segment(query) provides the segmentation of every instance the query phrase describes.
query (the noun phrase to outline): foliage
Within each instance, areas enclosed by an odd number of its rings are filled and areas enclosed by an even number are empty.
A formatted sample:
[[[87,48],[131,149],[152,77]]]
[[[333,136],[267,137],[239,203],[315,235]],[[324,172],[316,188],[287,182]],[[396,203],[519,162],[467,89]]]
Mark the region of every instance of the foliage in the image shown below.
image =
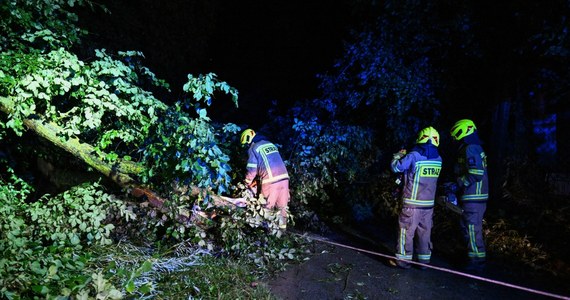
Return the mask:
[[[265,200],[261,194],[259,198],[254,197],[243,188],[240,196],[249,204],[244,208],[238,208],[232,205],[224,206],[207,205],[203,210],[196,205],[192,206],[192,200],[187,194],[187,186],[174,186],[169,197],[172,201],[167,204],[168,210],[175,213],[157,214],[155,210],[150,212],[150,218],[146,222],[144,230],[152,232],[159,237],[157,232],[165,231],[163,239],[165,243],[186,241],[210,251],[218,250],[231,256],[244,257],[259,266],[261,270],[266,270],[269,264],[278,265],[293,260],[300,260],[302,256],[300,252],[304,245],[303,240],[285,235],[280,228],[279,210],[269,210],[264,207]],[[180,220],[180,215],[187,215],[194,223],[185,222]],[[290,215],[289,225],[294,225],[293,217]],[[199,223],[202,226],[194,226]]]
[[[241,260],[237,260],[225,257],[204,257],[204,263],[192,270],[192,274],[185,274],[182,278],[182,282],[189,282],[186,286],[189,295],[197,297],[223,299],[275,299],[268,287],[258,282],[258,278],[255,274],[256,267],[250,264],[245,263]],[[184,285],[179,288],[184,288]]]
[[[505,175],[502,186],[502,199],[495,205],[494,223],[493,228],[504,229],[502,234],[496,234],[495,239],[501,248],[501,253],[511,253],[525,263],[537,268],[541,265],[548,266],[551,271],[559,271],[560,266],[553,266],[549,265],[552,261],[563,260],[564,239],[559,237],[570,235],[570,229],[565,225],[570,219],[570,214],[568,208],[568,195],[557,195],[548,181],[548,171],[539,165],[536,161],[525,158],[516,158],[510,157],[504,161]],[[499,243],[510,238],[514,239],[506,245]],[[542,262],[538,265],[535,261],[549,260],[549,263]],[[516,214],[512,214],[513,207],[516,207]],[[545,258],[546,252],[549,257]]]
[[[293,200],[290,204],[291,210],[299,221],[308,223],[313,222],[314,216],[312,211],[316,211],[323,220],[332,221],[341,221],[345,218],[351,218],[350,214],[352,205],[359,204],[365,206],[377,197],[374,177],[385,169],[379,168],[377,164],[382,152],[378,147],[374,146],[374,131],[368,127],[355,125],[348,122],[342,122],[334,119],[335,104],[317,99],[298,104],[290,110],[286,117],[275,117],[275,127],[280,130],[280,134],[276,136],[282,145],[280,151],[286,162],[290,176],[291,196]],[[282,128],[292,128],[288,131],[283,131]]]
[[[202,211],[199,205],[204,195],[199,196],[197,199],[189,195],[189,187],[177,183],[173,183],[170,188],[170,192],[167,194],[168,200],[164,205],[164,209],[161,211],[153,209],[139,209],[138,213],[140,222],[133,224],[126,224],[129,228],[126,235],[129,238],[144,241],[147,243],[179,243],[184,241],[191,242],[198,246],[213,251],[215,242],[207,237],[206,229],[216,225]],[[212,204],[204,206],[212,207]],[[137,235],[132,233],[137,231]]]
[[[351,120],[362,123],[386,130],[377,133],[380,143],[390,148],[406,144],[413,135],[421,128],[434,123],[439,117],[438,105],[442,87],[439,63],[450,48],[456,47],[464,49],[469,42],[468,35],[463,34],[469,27],[469,20],[461,9],[461,4],[453,8],[453,12],[446,15],[438,14],[441,5],[451,10],[445,4],[427,3],[419,3],[415,1],[387,1],[383,3],[385,11],[378,18],[374,26],[353,33],[351,41],[346,44],[343,57],[336,62],[335,71],[329,74],[320,75],[321,81],[320,87],[324,95],[322,101],[333,103],[331,112],[339,117],[349,118],[358,114],[358,120]]]
[[[257,232],[246,236],[239,251],[231,251],[229,243],[228,248],[233,257],[244,256],[236,261],[230,257],[208,258],[210,251],[200,247],[199,243],[188,240],[172,248],[161,249],[139,248],[126,244],[106,245],[102,242],[98,247],[88,246],[89,240],[82,238],[82,252],[78,253],[79,248],[72,239],[65,243],[60,241],[47,248],[37,244],[42,238],[48,242],[52,239],[40,230],[34,230],[35,226],[29,223],[32,217],[23,217],[19,223],[12,215],[26,215],[30,210],[32,214],[41,210],[37,201],[32,205],[34,209],[23,208],[19,213],[15,213],[10,204],[2,206],[4,212],[11,215],[2,215],[2,219],[8,222],[1,227],[6,228],[7,224],[14,224],[14,229],[0,239],[0,248],[3,254],[0,271],[3,288],[0,293],[11,299],[27,298],[42,295],[48,298],[59,296],[84,299],[96,297],[100,299],[120,299],[128,296],[149,297],[160,294],[184,294],[205,297],[205,295],[218,295],[222,298],[242,299],[243,287],[247,287],[249,294],[270,298],[269,292],[261,287],[249,287],[268,268],[282,268],[284,262],[302,258],[302,253],[297,252],[299,240],[269,235],[259,227]],[[69,232],[75,232],[77,228],[72,227],[74,213],[73,208],[81,211],[96,206],[78,205],[81,201],[94,201],[90,196],[103,200],[114,201],[111,196],[99,193],[96,185],[70,190],[54,200],[46,199],[48,205],[40,216],[45,219],[62,209],[71,209],[68,224],[57,223],[58,218],[54,217],[55,233],[60,232],[60,228],[67,227]],[[17,193],[10,181],[3,184],[10,193]],[[235,280],[245,283],[241,290],[235,290]],[[45,220],[33,222],[40,229],[45,227]],[[172,286],[172,280],[189,285],[179,285],[180,289]],[[202,253],[205,257],[203,262],[192,253]],[[17,233],[26,231],[27,235],[17,239]],[[253,238],[259,238],[265,245],[253,242]],[[209,272],[203,276],[195,276],[200,271]],[[94,222],[102,218],[94,215]],[[11,196],[12,201],[22,202]],[[193,250],[185,248],[192,245]],[[4,244],[11,241],[12,245]]]
[[[230,182],[228,158],[216,144],[216,131],[209,123],[206,111],[200,104],[210,105],[215,92],[220,91],[231,94],[237,106],[237,91],[226,83],[216,79],[214,73],[196,77],[189,75],[184,90],[191,96],[170,107],[159,101],[142,87],[148,84],[158,87],[167,87],[166,83],[156,78],[151,71],[141,65],[142,52],[119,52],[118,58],[113,58],[103,50],[96,50],[97,61],[86,63],[62,47],[43,54],[36,52],[28,53],[7,51],[2,53],[0,91],[5,95],[10,95],[11,108],[9,119],[1,124],[21,135],[23,128],[23,120],[32,117],[58,124],[62,129],[62,139],[75,138],[94,145],[99,155],[110,162],[121,160],[132,160],[147,166],[140,179],[146,183],[181,181],[187,184],[191,182],[201,187],[212,187],[220,193],[227,191]],[[181,108],[195,107],[198,118],[193,118]]]
[[[27,205],[22,199],[26,199],[27,195],[33,190],[30,185],[14,174],[14,171],[8,166],[6,166],[6,172],[0,173],[0,184],[0,198],[2,205],[0,205],[0,219],[2,231],[0,231],[0,243],[3,257],[11,257],[12,255],[20,253],[21,248],[27,245],[29,241],[26,236],[30,234],[30,229],[26,224],[25,210]],[[2,159],[2,168],[6,162]],[[9,178],[3,178],[8,174]]]
[[[214,92],[219,91],[232,94],[234,102],[237,107],[237,91],[226,83],[216,79],[214,74],[209,74],[196,78],[188,74],[188,82],[183,89],[192,96],[176,103],[168,109],[158,123],[152,134],[148,139],[142,151],[144,159],[152,162],[141,179],[146,183],[153,174],[161,174],[155,181],[159,183],[168,182],[179,182],[185,185],[192,183],[200,187],[211,188],[220,194],[228,191],[231,181],[229,159],[228,155],[224,153],[218,145],[216,129],[211,125],[206,109],[201,107],[201,101],[210,106]],[[197,115],[194,119],[183,109],[194,108]]]
[[[2,17],[0,20],[0,31],[4,32],[0,38],[0,51],[13,50],[26,52],[30,50],[30,45],[35,45],[39,49],[66,47],[70,47],[79,42],[80,37],[84,32],[77,28],[74,24],[77,19],[77,15],[70,10],[77,5],[81,6],[91,2],[80,0],[52,0],[48,1],[40,0],[10,1],[2,1],[0,8],[0,14]]]
[[[118,246],[107,259],[114,261],[118,269],[130,269],[144,261],[153,260],[152,269],[136,279],[133,284],[136,288],[145,285],[151,288],[146,294],[139,291],[132,294],[143,298],[151,298],[158,297],[166,299],[183,297],[208,299],[212,298],[221,299],[273,299],[268,289],[262,286],[257,286],[256,266],[243,260],[225,256],[216,256],[211,253],[200,248],[194,248],[189,242],[183,242],[168,248],[155,250],[143,247],[136,247],[129,245]]]
[[[229,94],[237,107],[237,91],[211,73],[197,76],[190,75],[184,87],[185,97],[169,107],[155,98],[146,88],[169,88],[166,84],[141,64],[143,53],[132,51],[109,54],[104,50],[95,50],[96,59],[87,62],[70,52],[70,44],[40,43],[46,32],[31,31],[24,48],[0,52],[0,91],[2,95],[2,110],[6,113],[1,122],[3,130],[11,129],[18,135],[23,134],[25,120],[33,119],[59,126],[62,141],[78,140],[95,146],[96,154],[108,162],[132,161],[144,167],[139,179],[169,198],[164,211],[146,210],[148,218],[140,227],[146,232],[155,233],[148,240],[155,243],[154,237],[168,245],[173,241],[188,241],[211,252],[215,243],[230,241],[233,233],[242,236],[239,249],[229,247],[223,250],[233,255],[253,253],[248,259],[265,268],[271,260],[287,261],[298,257],[294,245],[278,238],[280,234],[274,213],[256,209],[255,216],[237,223],[234,228],[208,220],[204,220],[214,233],[208,232],[198,226],[202,210],[213,209],[206,193],[195,199],[174,186],[196,186],[219,193],[229,192],[232,180],[228,154],[223,152],[230,148],[226,134],[236,132],[241,129],[231,123],[221,127],[212,125],[206,110],[218,92]],[[77,187],[54,197],[46,196],[21,209],[23,216],[37,223],[29,227],[29,234],[37,237],[38,242],[51,243],[56,257],[63,248],[75,251],[82,246],[86,254],[97,244],[109,246],[113,225],[105,222],[109,216],[108,209],[119,205],[116,196],[104,193],[96,186]],[[65,295],[87,296],[86,287],[94,289],[99,298],[118,297],[140,290],[143,295],[153,291],[153,283],[138,285],[134,279],[149,271],[147,263],[141,266],[129,265],[130,271],[116,268],[110,262],[100,270],[92,270],[91,276],[86,275],[87,270],[78,270],[83,279],[68,286],[49,282],[41,286],[44,294],[59,288],[66,291]],[[117,211],[132,219],[133,214],[122,205]],[[179,216],[190,218],[196,223],[181,222]],[[263,242],[263,247],[253,247],[255,238]],[[260,220],[270,228],[269,234],[263,230]],[[254,228],[250,236],[240,232]],[[218,235],[227,238],[221,241],[214,240]],[[62,278],[68,278],[71,274],[61,273]],[[230,210],[226,216],[230,218],[235,217]],[[95,263],[84,261],[83,266]],[[70,23],[70,30],[77,29]],[[20,287],[13,287],[13,291],[18,291]]]
[[[366,169],[366,165],[360,164],[368,163],[375,158],[374,153],[370,153],[371,132],[355,126],[347,126],[334,121],[329,124],[320,124],[318,118],[314,117],[307,120],[295,119],[292,128],[296,137],[295,149],[289,161],[293,173],[297,175],[293,177],[293,185],[307,183],[312,184],[301,190],[295,191],[294,198],[303,203],[307,203],[306,198],[320,196],[322,200],[328,200],[326,195],[321,192],[328,186],[335,188],[339,186],[339,179],[341,184],[349,184],[357,179],[357,170]],[[363,153],[362,157],[356,153]],[[342,174],[342,177],[335,174]]]
[[[114,228],[113,224],[107,223],[113,214],[124,218],[128,221],[135,218],[134,214],[126,208],[126,204],[114,196],[106,193],[102,190],[100,185],[96,183],[74,187],[55,197],[45,196],[35,202],[30,204],[26,211],[33,225],[33,234],[37,241],[44,241],[61,245],[80,246],[81,241],[85,241],[87,245],[94,244],[100,244],[107,245],[112,243],[110,238],[111,232]]]
[[[103,284],[108,280],[104,277],[92,277],[92,253],[88,251],[77,252],[88,244],[82,237],[82,233],[95,234],[91,242],[107,243],[111,227],[107,226],[107,216],[113,205],[123,209],[125,204],[102,192],[101,187],[97,185],[78,187],[58,198],[50,199],[46,196],[44,200],[51,206],[46,206],[39,202],[29,204],[23,201],[31,190],[28,184],[16,176],[10,167],[6,167],[6,173],[10,174],[9,178],[0,177],[0,229],[0,257],[0,296],[9,299],[26,299],[41,296],[47,298],[76,295],[81,298],[89,296],[93,291],[97,296],[106,295],[116,295],[115,300],[121,293],[111,284]],[[94,202],[106,202],[108,206],[83,205],[80,201]],[[70,198],[73,193],[80,197]],[[72,218],[66,219],[67,213]]]
[[[358,107],[375,105],[370,116],[373,122],[378,122],[385,125],[386,131],[382,132],[390,145],[404,143],[406,139],[417,131],[423,123],[433,121],[433,117],[437,115],[436,104],[429,74],[429,66],[427,57],[408,63],[398,58],[388,42],[384,42],[372,33],[360,34],[357,42],[349,46],[344,57],[348,60],[337,63],[338,74],[323,76],[321,86],[325,93],[326,100],[341,100],[341,109],[353,110]]]
[[[547,253],[543,250],[541,246],[530,240],[528,236],[523,236],[503,219],[499,219],[495,223],[490,225],[486,235],[486,239],[489,250],[498,253],[502,256],[511,260],[521,262],[535,269],[549,270],[551,266],[548,266],[548,261],[551,259]]]
[[[229,174],[228,156],[222,152],[216,144],[216,131],[209,123],[206,111],[201,105],[209,106],[217,90],[233,95],[233,101],[237,106],[237,91],[226,83],[216,79],[214,73],[196,77],[189,75],[184,91],[191,96],[170,107],[159,101],[143,87],[167,87],[166,83],[156,78],[152,72],[141,64],[143,54],[135,51],[121,52],[114,58],[103,50],[96,50],[97,59],[91,62],[85,62],[65,48],[49,47],[33,52],[35,45],[31,44],[26,48],[32,51],[5,51],[0,54],[0,92],[8,97],[3,109],[9,112],[8,118],[1,122],[3,128],[10,128],[20,135],[24,129],[24,119],[31,118],[54,123],[61,128],[62,139],[77,139],[95,146],[100,157],[110,162],[121,160],[133,161],[147,167],[141,178],[142,182],[152,183],[152,177],[156,176],[155,182],[180,180],[187,183],[191,181],[201,187],[211,187],[220,192],[227,191],[230,180]],[[180,108],[195,108],[198,118],[193,118]]]
[[[223,250],[233,256],[239,257],[257,265],[262,270],[266,270],[269,264],[275,267],[293,260],[298,261],[303,258],[302,250],[306,242],[294,236],[284,235],[285,232],[280,229],[281,221],[279,209],[269,210],[264,207],[266,201],[261,194],[258,199],[249,195],[245,197],[249,205],[244,209],[239,209],[228,214],[221,212],[217,220],[220,224],[219,228],[214,234],[217,240],[221,241],[223,246]],[[290,219],[288,223],[289,226],[294,225],[291,215],[289,215]]]
[[[20,135],[23,129],[23,120],[31,116],[57,124],[64,129],[62,133],[66,138],[77,137],[96,146],[99,151],[105,150],[119,141],[130,147],[141,143],[148,134],[150,125],[158,119],[156,112],[167,109],[165,105],[137,86],[140,79],[136,71],[145,71],[156,84],[161,84],[148,70],[131,63],[141,53],[119,53],[126,61],[113,60],[103,51],[97,51],[96,55],[100,59],[87,64],[62,48],[45,54],[1,53],[2,61],[0,67],[5,76],[1,82],[0,89],[4,95],[10,95],[14,108],[6,125]],[[121,154],[126,155],[125,151],[110,151],[106,157],[112,161]]]
[[[488,252],[494,259],[498,258],[518,268],[526,268],[563,277],[569,275],[568,261],[564,252],[565,242],[563,237],[570,236],[569,228],[565,225],[570,219],[568,207],[568,197],[554,194],[545,181],[545,170],[534,161],[524,158],[516,158],[510,157],[504,162],[505,176],[502,180],[502,197],[492,197],[488,204],[483,225],[484,234]],[[438,247],[448,255],[453,255],[454,250],[458,253],[464,253],[463,242],[463,237],[458,225],[459,221],[457,217],[436,207],[434,218],[433,241]]]
[[[351,211],[356,220],[368,219],[377,213],[384,216],[392,216],[397,208],[397,197],[388,169],[389,153],[409,144],[419,129],[428,125],[435,126],[439,118],[439,105],[444,86],[441,81],[442,61],[452,47],[458,53],[468,52],[471,35],[467,34],[470,22],[463,3],[454,6],[449,14],[443,15],[438,13],[439,9],[447,4],[421,3],[414,1],[386,1],[381,4],[384,9],[373,25],[354,32],[345,47],[343,56],[337,61],[332,72],[320,75],[320,85],[323,95],[311,102],[298,104],[290,111],[289,120],[278,119],[278,128],[291,127],[283,144],[287,147],[283,152],[290,154],[288,164],[292,173],[293,199],[327,215],[342,211]],[[299,207],[296,214],[310,216]]]

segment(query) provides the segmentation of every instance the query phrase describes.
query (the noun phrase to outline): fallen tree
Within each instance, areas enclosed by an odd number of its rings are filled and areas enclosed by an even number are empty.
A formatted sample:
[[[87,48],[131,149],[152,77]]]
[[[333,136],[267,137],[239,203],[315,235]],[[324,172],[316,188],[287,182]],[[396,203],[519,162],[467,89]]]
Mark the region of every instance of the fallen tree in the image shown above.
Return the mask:
[[[239,256],[240,265],[246,258],[258,269],[277,259],[292,258],[291,242],[279,239],[278,225],[270,223],[277,219],[263,210],[262,199],[252,200],[246,209],[233,209],[232,200],[219,196],[233,189],[234,176],[230,164],[230,156],[237,151],[236,134],[241,128],[233,124],[212,123],[206,112],[217,92],[230,95],[237,107],[237,91],[211,73],[195,77],[189,74],[181,92],[176,90],[176,102],[169,106],[154,96],[171,91],[168,83],[156,77],[142,62],[146,58],[140,51],[108,51],[90,43],[79,43],[87,32],[77,26],[77,6],[94,4],[86,1],[33,1],[0,1],[0,123],[0,252],[5,258],[0,273],[0,298],[80,298],[149,296],[147,288],[162,292],[156,282],[144,280],[144,286],[135,286],[135,281],[164,255],[187,258],[189,248],[199,248],[201,253],[214,252]],[[129,266],[120,266],[105,252],[130,243],[144,244],[144,252],[152,251],[152,257],[139,268],[137,259],[128,258]],[[184,266],[184,276],[172,275],[177,279],[185,277],[179,286],[191,286],[202,296],[186,276],[195,273]],[[141,254],[129,248],[127,257]],[[40,177],[40,173],[49,175],[49,182]],[[171,274],[173,269],[160,267],[152,270],[162,269]],[[89,169],[90,179],[84,178],[85,169]],[[66,183],[58,187],[56,177]],[[161,276],[170,286],[171,279]]]
[[[74,137],[65,138],[62,128],[53,122],[45,121],[37,117],[35,118],[30,117],[22,120],[27,129],[32,131],[37,135],[46,140],[55,146],[67,152],[110,179],[121,187],[129,190],[132,195],[136,197],[145,197],[150,204],[163,212],[167,212],[167,208],[164,205],[168,200],[160,196],[151,189],[143,185],[136,179],[136,175],[143,172],[144,167],[132,161],[118,159],[111,163],[107,162],[104,157],[91,145],[81,142],[78,138]],[[235,204],[224,197],[214,194],[210,190],[191,185],[187,189],[188,195],[192,197],[204,196],[208,195],[210,200],[215,206],[224,207]],[[13,113],[16,104],[10,98],[0,96],[0,111],[9,114]],[[186,221],[190,218],[190,212],[182,212],[180,216],[179,220]]]

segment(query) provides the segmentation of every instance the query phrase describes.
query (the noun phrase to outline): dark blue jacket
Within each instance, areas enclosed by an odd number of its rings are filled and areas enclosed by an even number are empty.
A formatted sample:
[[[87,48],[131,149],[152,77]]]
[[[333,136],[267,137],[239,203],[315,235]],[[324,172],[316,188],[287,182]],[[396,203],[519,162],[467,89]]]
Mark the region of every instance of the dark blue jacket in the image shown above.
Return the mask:
[[[487,157],[481,145],[482,144],[476,132],[474,133],[464,138],[458,152],[458,158],[454,170],[457,177],[457,182],[463,189],[463,194],[459,197],[463,203],[468,203],[487,202],[489,190],[488,184],[487,161]]]

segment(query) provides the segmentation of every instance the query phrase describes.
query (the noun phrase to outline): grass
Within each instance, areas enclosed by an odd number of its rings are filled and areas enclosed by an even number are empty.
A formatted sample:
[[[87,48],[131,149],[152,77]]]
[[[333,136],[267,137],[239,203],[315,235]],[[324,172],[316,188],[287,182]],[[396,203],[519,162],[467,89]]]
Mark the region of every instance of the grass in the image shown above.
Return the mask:
[[[258,278],[254,275],[256,271],[254,267],[248,264],[236,259],[224,257],[215,257],[207,255],[201,258],[201,263],[185,271],[167,273],[163,275],[157,283],[156,288],[162,291],[155,299],[269,299],[276,299],[271,293],[268,287],[263,284],[258,282]]]
[[[95,250],[101,255],[98,260],[100,268],[107,268],[112,265],[118,274],[123,270],[137,270],[146,262],[151,262],[152,268],[144,272],[140,272],[134,277],[127,272],[126,276],[116,276],[114,282],[116,287],[124,286],[127,279],[133,279],[135,288],[130,294],[126,295],[125,299],[266,299],[271,300],[276,299],[266,285],[259,280],[267,273],[247,260],[228,256],[212,255],[209,251],[182,243],[164,253],[148,247],[140,247],[127,243],[105,247]],[[144,286],[151,286],[150,291],[142,292]]]

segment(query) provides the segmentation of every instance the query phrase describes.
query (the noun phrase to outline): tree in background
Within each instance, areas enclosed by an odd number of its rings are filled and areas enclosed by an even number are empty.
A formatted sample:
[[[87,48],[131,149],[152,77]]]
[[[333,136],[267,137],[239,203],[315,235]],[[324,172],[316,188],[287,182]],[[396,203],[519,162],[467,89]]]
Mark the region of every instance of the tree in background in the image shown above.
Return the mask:
[[[499,166],[494,170],[496,179],[504,177],[504,164],[507,159],[523,160],[527,158],[549,169],[556,170],[566,169],[568,162],[564,154],[569,149],[568,140],[565,130],[561,130],[568,121],[568,51],[569,47],[568,32],[568,12],[570,4],[566,1],[554,1],[545,6],[539,1],[509,1],[499,4],[484,1],[473,5],[475,16],[479,21],[473,29],[480,44],[481,56],[472,60],[472,64],[477,66],[478,70],[473,80],[479,83],[480,89],[470,95],[469,101],[479,101],[486,106],[487,110],[482,112],[482,124],[492,132],[487,140],[490,145],[492,165]],[[495,182],[495,190],[499,190],[501,182]]]
[[[294,129],[284,144],[287,148],[283,153],[290,153],[290,163],[293,167],[292,187],[299,186],[295,199],[302,199],[315,208],[336,207],[338,212],[353,211],[351,218],[364,219],[372,217],[374,211],[386,215],[394,214],[397,210],[392,194],[395,187],[392,178],[386,176],[389,155],[403,147],[408,147],[418,129],[427,126],[438,127],[441,111],[441,99],[445,96],[444,69],[446,61],[466,52],[472,52],[466,45],[471,44],[470,23],[465,2],[444,2],[421,4],[416,1],[384,1],[374,10],[378,13],[372,25],[365,24],[353,31],[351,40],[346,43],[343,57],[339,58],[331,72],[320,75],[322,98],[296,105],[282,121]],[[356,8],[370,5],[361,1]]]
[[[294,172],[292,179],[293,198],[316,210],[324,210],[321,217],[339,216],[344,212],[351,212],[347,218],[369,218],[375,213],[390,213],[396,211],[392,201],[393,180],[383,175],[389,154],[410,143],[416,131],[422,126],[432,125],[445,133],[454,122],[462,118],[474,118],[489,145],[495,196],[500,197],[505,162],[510,165],[508,156],[535,155],[537,143],[542,143],[545,151],[552,151],[552,144],[545,144],[548,132],[553,142],[553,126],[564,123],[567,113],[566,97],[568,65],[567,61],[566,2],[561,1],[552,6],[542,6],[538,1],[526,1],[507,4],[465,1],[446,1],[434,3],[420,3],[416,1],[359,1],[354,9],[373,12],[374,25],[362,26],[353,31],[352,39],[346,42],[344,54],[329,73],[320,75],[322,98],[297,104],[284,118],[276,118],[284,151]],[[443,134],[441,148],[444,158],[453,158],[451,140]],[[558,130],[555,139],[559,147],[565,145],[564,133]],[[557,118],[548,117],[559,108]],[[545,152],[544,161],[554,158]],[[293,129],[290,133],[282,130],[289,127]],[[530,121],[540,114],[540,119]],[[545,117],[550,123],[541,122]]]

